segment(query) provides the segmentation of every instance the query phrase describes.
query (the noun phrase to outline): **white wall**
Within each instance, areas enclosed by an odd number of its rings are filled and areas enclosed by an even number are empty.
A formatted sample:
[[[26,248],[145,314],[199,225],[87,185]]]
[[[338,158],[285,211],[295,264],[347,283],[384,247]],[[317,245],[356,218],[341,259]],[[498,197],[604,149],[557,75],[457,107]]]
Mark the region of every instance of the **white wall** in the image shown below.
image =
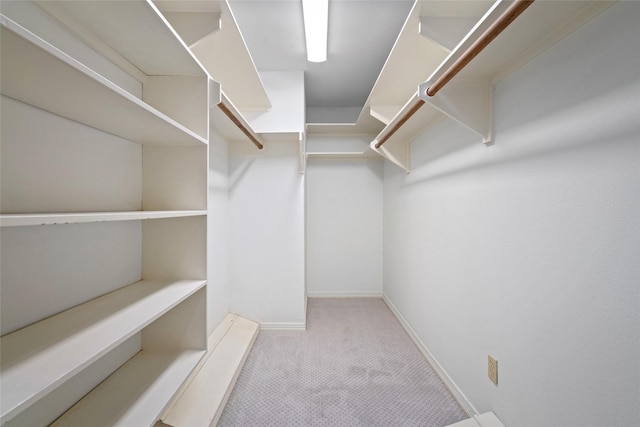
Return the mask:
[[[270,142],[263,153],[250,155],[230,149],[229,182],[230,249],[231,311],[261,323],[263,327],[305,327],[304,216],[304,176],[299,173],[298,142]]]
[[[412,143],[412,171],[409,176],[392,165],[385,164],[384,205],[384,293],[478,412],[493,410],[506,426],[628,426],[640,424],[640,298],[640,106],[640,64],[637,25],[640,20],[640,2],[620,2],[497,85],[495,92],[495,146],[484,148],[477,138],[448,119]],[[487,378],[487,353],[499,360],[499,386],[494,386]]]
[[[307,291],[310,296],[382,295],[382,163],[377,159],[358,160],[340,159],[308,159],[306,173],[306,237],[307,259]],[[345,138],[330,137],[330,141],[307,141],[314,151],[321,151],[316,145],[349,145],[353,141],[344,141]]]
[[[207,253],[207,278],[208,282],[207,293],[207,336],[211,333],[229,311],[230,305],[229,241],[229,162],[228,143],[212,130],[210,134],[209,147],[208,182]]]
[[[304,132],[305,126],[304,72],[300,71],[271,71],[259,73],[272,106],[268,112],[245,112],[244,116],[256,133]]]

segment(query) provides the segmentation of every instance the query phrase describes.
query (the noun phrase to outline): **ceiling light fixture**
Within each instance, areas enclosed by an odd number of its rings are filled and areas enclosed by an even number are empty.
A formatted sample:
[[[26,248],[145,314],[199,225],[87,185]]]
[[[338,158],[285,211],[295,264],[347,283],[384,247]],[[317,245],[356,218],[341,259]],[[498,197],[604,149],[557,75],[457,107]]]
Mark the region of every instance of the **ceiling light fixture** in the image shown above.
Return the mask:
[[[307,60],[311,62],[324,62],[327,58],[328,13],[328,0],[302,0],[307,56]]]

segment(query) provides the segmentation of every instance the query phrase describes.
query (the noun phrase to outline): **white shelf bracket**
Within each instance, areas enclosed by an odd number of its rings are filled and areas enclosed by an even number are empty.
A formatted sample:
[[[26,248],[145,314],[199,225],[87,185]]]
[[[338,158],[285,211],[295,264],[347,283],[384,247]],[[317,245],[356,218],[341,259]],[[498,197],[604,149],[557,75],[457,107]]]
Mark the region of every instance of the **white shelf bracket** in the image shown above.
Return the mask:
[[[370,115],[374,118],[386,125],[388,125],[398,113],[402,108],[402,106],[391,106],[373,105],[369,107]]]
[[[475,79],[457,78],[452,80],[434,96],[427,95],[427,89],[432,85],[432,81],[424,82],[419,88],[419,97],[427,103],[480,136],[485,145],[491,145],[493,137],[493,104],[492,99],[493,87],[489,79]]]
[[[410,173],[410,146],[408,141],[389,140],[383,145],[377,148],[376,146],[379,140],[375,139],[370,143],[369,148],[391,162],[403,169],[407,174]]]
[[[427,39],[439,45],[448,51],[452,51],[456,47],[477,21],[477,17],[439,16],[421,16],[419,24],[419,33]]]
[[[221,16],[220,12],[168,11],[163,13],[166,19],[189,47],[192,47],[204,39],[221,30]]]

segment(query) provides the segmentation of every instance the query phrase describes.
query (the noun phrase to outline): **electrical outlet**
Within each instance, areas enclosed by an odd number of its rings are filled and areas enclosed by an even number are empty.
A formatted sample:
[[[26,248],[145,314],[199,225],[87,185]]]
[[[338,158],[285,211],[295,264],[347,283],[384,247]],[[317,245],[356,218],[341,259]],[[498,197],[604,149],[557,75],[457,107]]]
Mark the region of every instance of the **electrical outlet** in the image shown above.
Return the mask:
[[[488,355],[488,376],[491,381],[495,384],[497,385],[498,383],[498,361],[494,359],[491,355]]]

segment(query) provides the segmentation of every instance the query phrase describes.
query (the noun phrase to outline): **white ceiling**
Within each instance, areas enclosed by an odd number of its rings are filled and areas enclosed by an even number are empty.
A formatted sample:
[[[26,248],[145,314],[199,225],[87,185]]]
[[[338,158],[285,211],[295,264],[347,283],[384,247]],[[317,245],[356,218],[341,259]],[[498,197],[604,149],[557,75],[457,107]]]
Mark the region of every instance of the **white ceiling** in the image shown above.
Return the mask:
[[[308,118],[313,115],[309,110],[330,109],[341,111],[357,111],[356,116],[352,115],[345,121],[354,121],[362,108],[407,17],[413,4],[413,0],[329,0],[329,26],[328,59],[323,63],[311,63],[306,61],[306,55],[301,0],[229,0],[232,11],[258,70],[263,71],[296,71],[301,70],[305,72],[305,92]]]

